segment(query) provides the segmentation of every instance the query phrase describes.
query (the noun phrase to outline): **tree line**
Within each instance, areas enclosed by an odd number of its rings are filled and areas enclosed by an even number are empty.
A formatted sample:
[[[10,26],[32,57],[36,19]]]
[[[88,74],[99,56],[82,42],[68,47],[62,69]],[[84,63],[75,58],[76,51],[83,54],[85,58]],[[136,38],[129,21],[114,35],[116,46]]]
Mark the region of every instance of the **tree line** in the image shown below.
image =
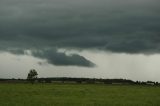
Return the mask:
[[[90,78],[75,78],[65,77],[61,77],[45,78],[38,78],[38,74],[36,70],[35,69],[31,69],[28,74],[27,77],[27,79],[13,79],[15,78],[9,79],[0,79],[0,82],[18,82],[33,83],[31,84],[38,83],[57,83],[55,82],[62,83],[80,83],[78,84],[84,83],[93,84],[97,83],[110,84],[116,84],[114,85],[120,84],[124,84],[139,85],[160,85],[160,83],[159,82],[149,81],[143,82],[145,81],[134,81],[127,79],[106,79]]]

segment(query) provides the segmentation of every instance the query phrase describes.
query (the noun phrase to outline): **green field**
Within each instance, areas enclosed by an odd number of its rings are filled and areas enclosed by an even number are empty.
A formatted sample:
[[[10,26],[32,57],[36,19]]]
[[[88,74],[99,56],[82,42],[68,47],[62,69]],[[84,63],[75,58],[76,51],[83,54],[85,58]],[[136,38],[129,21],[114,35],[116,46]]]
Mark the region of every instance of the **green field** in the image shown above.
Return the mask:
[[[32,84],[0,84],[0,106],[160,106],[160,87],[145,86],[131,85],[113,85],[93,84]]]

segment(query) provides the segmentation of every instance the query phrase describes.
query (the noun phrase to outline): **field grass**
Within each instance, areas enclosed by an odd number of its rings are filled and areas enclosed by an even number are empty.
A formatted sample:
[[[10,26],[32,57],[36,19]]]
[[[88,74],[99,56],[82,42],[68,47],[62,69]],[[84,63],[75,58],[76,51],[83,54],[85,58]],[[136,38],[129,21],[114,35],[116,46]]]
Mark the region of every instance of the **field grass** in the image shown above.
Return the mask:
[[[33,84],[35,85],[29,84],[0,84],[0,106],[160,106],[160,87],[145,86],[129,85],[113,85],[93,84]]]

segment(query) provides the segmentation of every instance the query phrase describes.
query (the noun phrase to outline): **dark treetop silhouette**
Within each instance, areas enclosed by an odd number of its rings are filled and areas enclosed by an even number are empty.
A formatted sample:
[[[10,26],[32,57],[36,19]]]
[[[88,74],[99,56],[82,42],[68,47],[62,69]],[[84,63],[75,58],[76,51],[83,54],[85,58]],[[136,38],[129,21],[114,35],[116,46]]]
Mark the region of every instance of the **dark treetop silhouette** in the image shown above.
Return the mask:
[[[31,82],[33,85],[34,82],[37,78],[38,73],[37,72],[35,69],[31,69],[29,73],[28,72],[27,80]]]

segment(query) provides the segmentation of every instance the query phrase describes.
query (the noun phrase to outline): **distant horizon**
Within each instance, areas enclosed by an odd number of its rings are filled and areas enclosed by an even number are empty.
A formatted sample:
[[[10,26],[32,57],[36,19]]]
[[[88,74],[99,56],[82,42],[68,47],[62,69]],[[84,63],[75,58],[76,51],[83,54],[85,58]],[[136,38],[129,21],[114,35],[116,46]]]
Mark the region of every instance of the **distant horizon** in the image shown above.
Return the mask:
[[[120,80],[127,81],[132,81],[136,83],[137,82],[141,83],[146,82],[146,83],[149,82],[160,83],[160,82],[156,81],[149,80],[143,81],[129,79],[121,78],[95,78],[81,77],[37,77],[37,80],[42,79],[58,79],[56,78],[60,79],[64,79],[62,78],[69,79],[86,79],[95,80],[93,79],[100,80],[118,80],[116,81]],[[0,80],[27,80],[27,78],[0,78]]]

